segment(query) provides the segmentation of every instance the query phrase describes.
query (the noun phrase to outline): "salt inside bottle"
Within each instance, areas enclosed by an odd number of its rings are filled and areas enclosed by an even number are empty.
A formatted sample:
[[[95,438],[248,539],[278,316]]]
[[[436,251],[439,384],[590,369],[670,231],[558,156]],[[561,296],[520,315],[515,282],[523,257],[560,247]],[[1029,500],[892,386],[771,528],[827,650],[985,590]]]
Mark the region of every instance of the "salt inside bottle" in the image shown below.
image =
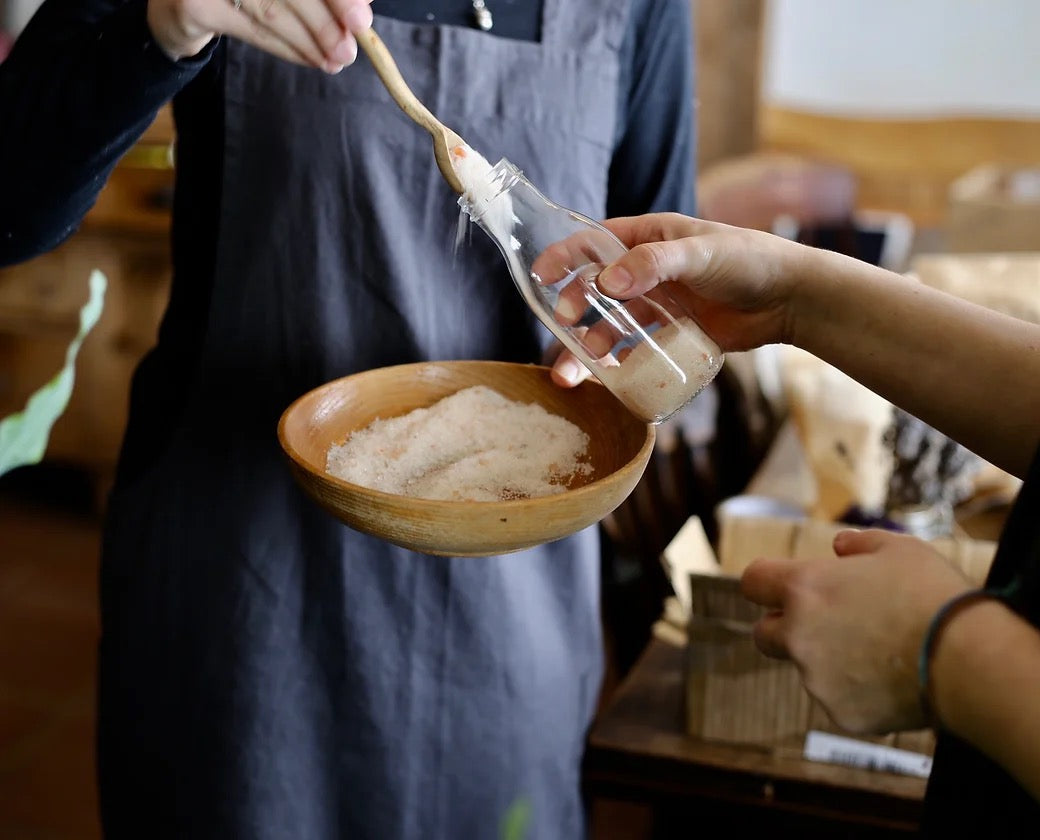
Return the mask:
[[[466,191],[459,199],[460,208],[497,244],[509,267],[512,278],[526,303],[553,334],[642,421],[660,423],[691,401],[720,371],[724,358],[720,348],[669,293],[665,282],[643,296],[621,302],[602,293],[595,284],[600,271],[626,253],[626,246],[601,224],[549,200],[510,161],[503,159],[493,166],[467,146],[455,150],[455,168]]]

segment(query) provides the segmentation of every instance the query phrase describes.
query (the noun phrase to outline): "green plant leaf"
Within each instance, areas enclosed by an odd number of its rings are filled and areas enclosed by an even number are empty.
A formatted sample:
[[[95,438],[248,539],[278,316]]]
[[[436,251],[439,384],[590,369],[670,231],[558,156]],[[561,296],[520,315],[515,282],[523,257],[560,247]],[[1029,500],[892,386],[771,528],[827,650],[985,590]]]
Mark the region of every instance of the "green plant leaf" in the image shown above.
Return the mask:
[[[20,466],[38,463],[44,455],[53,425],[67,407],[73,389],[76,357],[84,339],[97,322],[102,312],[107,279],[103,273],[95,269],[89,276],[89,299],[80,310],[79,330],[66,351],[65,365],[53,378],[30,397],[24,410],[0,421],[0,475]]]
[[[531,806],[529,801],[521,798],[513,802],[502,819],[500,832],[501,840],[524,840],[531,815]]]

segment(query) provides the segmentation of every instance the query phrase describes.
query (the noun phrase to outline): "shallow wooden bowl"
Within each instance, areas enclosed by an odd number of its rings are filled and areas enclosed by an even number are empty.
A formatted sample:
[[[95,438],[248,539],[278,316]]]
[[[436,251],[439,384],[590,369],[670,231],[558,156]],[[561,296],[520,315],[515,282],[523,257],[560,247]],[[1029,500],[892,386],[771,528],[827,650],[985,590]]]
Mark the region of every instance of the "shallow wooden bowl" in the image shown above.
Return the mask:
[[[372,370],[332,381],[300,397],[284,411],[279,424],[279,438],[298,483],[317,502],[348,526],[418,552],[450,556],[482,556],[508,553],[563,538],[601,520],[629,496],[646,467],[655,439],[655,430],[632,415],[605,387],[588,381],[573,389],[562,389],[551,382],[548,368],[532,365],[484,361],[455,361],[408,364]],[[487,385],[512,400],[539,403],[548,411],[574,422],[590,436],[589,453],[593,474],[578,478],[561,494],[530,499],[489,502],[427,500],[376,491],[333,477],[326,472],[327,450],[376,419],[402,415],[472,385]]]

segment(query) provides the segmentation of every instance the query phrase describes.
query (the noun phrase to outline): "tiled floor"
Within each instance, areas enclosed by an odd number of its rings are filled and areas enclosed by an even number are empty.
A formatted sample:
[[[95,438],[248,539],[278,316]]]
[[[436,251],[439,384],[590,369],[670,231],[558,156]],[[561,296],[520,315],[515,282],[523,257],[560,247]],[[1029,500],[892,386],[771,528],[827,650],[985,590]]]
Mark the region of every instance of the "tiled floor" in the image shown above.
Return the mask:
[[[70,494],[61,476],[50,476],[55,492],[47,493],[47,482],[16,480],[25,477],[24,471],[0,481],[0,838],[7,840],[94,840],[100,837],[96,809],[93,738],[96,649],[98,631],[97,594],[98,518],[89,513],[89,494]]]

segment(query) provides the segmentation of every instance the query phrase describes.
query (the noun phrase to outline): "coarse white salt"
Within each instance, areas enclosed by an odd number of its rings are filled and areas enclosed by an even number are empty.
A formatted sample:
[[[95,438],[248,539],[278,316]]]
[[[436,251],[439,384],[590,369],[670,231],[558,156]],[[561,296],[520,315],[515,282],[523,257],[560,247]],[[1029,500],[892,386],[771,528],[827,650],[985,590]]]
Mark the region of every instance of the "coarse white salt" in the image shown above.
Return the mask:
[[[722,365],[722,358],[716,346],[690,318],[681,318],[662,327],[651,334],[648,341],[639,343],[629,354],[612,365],[601,359],[595,370],[596,376],[638,416],[648,422],[655,422],[666,417],[691,400],[715,377]],[[652,345],[659,347],[663,352],[655,353]]]
[[[465,143],[452,149],[452,166],[464,190],[464,201],[468,204],[468,208],[461,209],[456,247],[460,244],[464,229],[464,218],[467,214],[482,221],[499,241],[507,241],[514,224],[512,200],[501,183],[493,174],[494,167],[478,152]]]
[[[487,386],[474,386],[460,390],[432,405],[395,418],[380,418],[352,434],[341,444],[329,447],[326,470],[335,477],[376,490],[418,498],[461,501],[496,501],[541,497],[563,492],[572,478],[591,475],[593,469],[587,461],[588,435],[571,422],[536,405],[513,401]]]
[[[493,167],[486,158],[467,144],[463,143],[453,148],[451,154],[452,166],[469,199],[474,200],[485,197],[491,186],[491,171]]]

